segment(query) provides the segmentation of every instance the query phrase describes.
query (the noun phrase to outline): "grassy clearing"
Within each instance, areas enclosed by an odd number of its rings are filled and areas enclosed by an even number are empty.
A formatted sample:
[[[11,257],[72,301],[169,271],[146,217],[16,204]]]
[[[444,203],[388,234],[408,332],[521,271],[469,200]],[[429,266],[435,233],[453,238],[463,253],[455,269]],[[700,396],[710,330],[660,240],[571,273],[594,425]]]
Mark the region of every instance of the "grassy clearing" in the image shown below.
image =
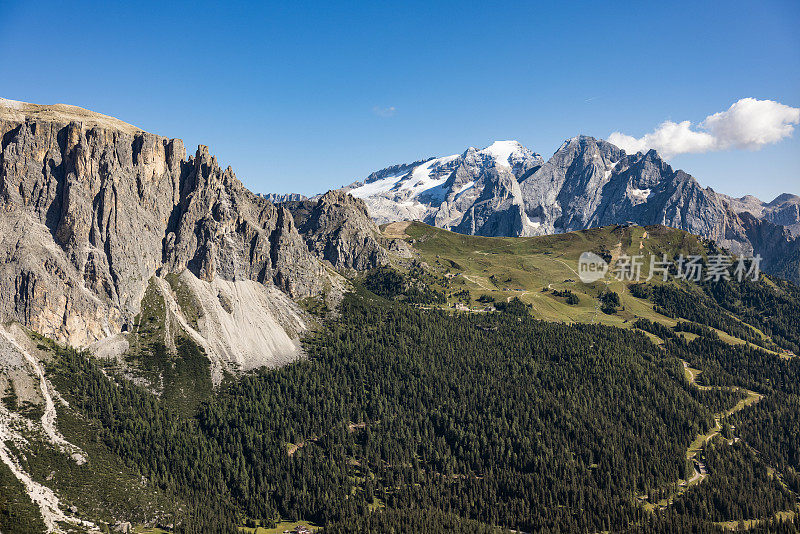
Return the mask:
[[[381,499],[374,497],[372,503],[369,504],[368,507],[370,511],[371,512],[382,509],[384,509],[386,506],[385,502]]]
[[[497,301],[507,301],[516,296],[532,307],[532,314],[539,319],[569,323],[597,323],[628,328],[634,318],[643,317],[672,326],[676,322],[653,311],[652,304],[629,294],[628,283],[612,279],[586,284],[580,281],[576,271],[580,254],[588,250],[615,256],[624,253],[632,255],[665,250],[696,251],[702,248],[696,237],[679,231],[630,227],[607,227],[556,235],[526,238],[483,237],[461,235],[418,223],[404,223],[403,227],[390,225],[393,236],[403,230],[408,241],[430,269],[448,278],[449,287],[435,287],[448,295],[448,306],[459,300],[454,295],[465,290],[470,293],[473,307],[483,307],[474,302],[483,294]],[[598,307],[597,296],[606,289],[620,293],[621,308],[614,314],[605,314]],[[565,299],[553,296],[555,291],[569,290],[578,297],[578,304],[566,304]],[[642,272],[647,275],[648,265]]]
[[[249,534],[281,534],[286,531],[292,531],[301,526],[305,526],[314,531],[321,530],[320,526],[308,521],[299,520],[301,521],[281,521],[273,528],[269,528],[258,526],[254,528],[250,527],[240,527],[240,531]]]
[[[623,253],[632,256],[642,253],[647,259],[652,254],[660,258],[662,254],[703,254],[706,248],[697,237],[682,231],[659,226],[611,226],[548,236],[520,238],[469,236],[451,232],[416,222],[385,225],[384,230],[386,237],[404,237],[434,274],[446,280],[445,284],[435,284],[431,287],[448,295],[446,307],[452,307],[458,302],[464,302],[475,311],[482,311],[486,304],[477,300],[508,301],[515,297],[530,305],[532,316],[543,320],[568,323],[594,323],[630,329],[637,318],[645,318],[673,328],[677,321],[654,311],[652,302],[631,295],[629,281],[618,281],[610,275],[604,280],[586,284],[580,281],[576,271],[580,255],[588,250],[612,258],[612,262]],[[621,305],[614,314],[603,313],[598,302],[598,295],[607,290],[618,293]],[[578,304],[567,304],[566,299],[555,296],[554,291],[570,290],[578,299]],[[717,330],[721,340],[730,344],[744,344],[745,340]],[[642,266],[642,280],[648,277],[650,268],[648,263]],[[762,331],[747,325],[763,339],[769,339]],[[681,333],[689,342],[695,334]]]
[[[133,532],[136,534],[169,534],[170,531],[167,531],[159,528],[153,527],[147,527],[139,525],[133,528]]]
[[[766,521],[763,519],[749,519],[745,520],[720,522],[714,522],[715,525],[726,530],[738,530],[742,528],[749,530]],[[788,521],[794,519],[800,511],[800,504],[793,510],[791,510],[778,512],[770,519]]]

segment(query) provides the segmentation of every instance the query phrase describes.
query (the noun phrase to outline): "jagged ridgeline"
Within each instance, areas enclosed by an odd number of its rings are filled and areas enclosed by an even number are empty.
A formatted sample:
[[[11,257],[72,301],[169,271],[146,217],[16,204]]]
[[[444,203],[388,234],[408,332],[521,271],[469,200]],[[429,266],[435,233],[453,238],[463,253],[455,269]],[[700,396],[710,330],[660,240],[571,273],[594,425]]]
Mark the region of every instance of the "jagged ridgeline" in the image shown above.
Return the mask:
[[[337,298],[345,282],[335,270],[371,268],[387,261],[376,226],[369,220],[363,203],[334,191],[311,205],[300,230],[288,209],[249,192],[229,168],[222,169],[204,145],[187,159],[182,141],[150,134],[115,119],[70,106],[40,106],[4,101],[0,108],[2,151],[0,158],[0,249],[3,259],[0,269],[0,319],[16,321],[42,334],[80,348],[102,341],[95,349],[107,356],[126,352],[131,343],[140,344],[143,340],[161,343],[174,350],[177,337],[185,337],[202,348],[212,360],[216,382],[225,373],[291,361],[299,352],[298,337],[309,325],[294,300],[305,297]]]
[[[714,240],[735,253],[763,255],[765,270],[800,283],[800,196],[784,193],[768,203],[751,196],[733,198],[701,186],[695,178],[681,170],[673,169],[654,149],[644,153],[630,154],[606,141],[586,136],[577,136],[566,141],[548,160],[515,141],[498,141],[481,150],[470,147],[464,153],[388,167],[344,188],[367,203],[373,216],[380,223],[415,220],[464,234],[488,236],[529,236],[546,235],[630,222],[642,225],[662,224]]]
[[[601,280],[584,284],[575,269],[586,250],[612,263],[622,256],[698,254],[705,260],[723,251],[712,241],[663,226],[616,225],[549,236],[479,237],[408,222],[375,227],[364,202],[337,190],[310,200],[292,196],[265,198],[251,193],[202,146],[187,159],[181,142],[152,135],[109,117],[68,106],[47,107],[3,101],[0,107],[0,254],[0,530],[7,532],[77,531],[226,532],[270,534],[308,525],[329,532],[680,532],[715,532],[731,525],[778,532],[795,532],[800,464],[798,446],[800,290],[788,281],[764,276],[751,281]],[[542,158],[504,145],[492,149],[522,174],[535,175]],[[378,173],[366,186],[438,162],[428,160]]]

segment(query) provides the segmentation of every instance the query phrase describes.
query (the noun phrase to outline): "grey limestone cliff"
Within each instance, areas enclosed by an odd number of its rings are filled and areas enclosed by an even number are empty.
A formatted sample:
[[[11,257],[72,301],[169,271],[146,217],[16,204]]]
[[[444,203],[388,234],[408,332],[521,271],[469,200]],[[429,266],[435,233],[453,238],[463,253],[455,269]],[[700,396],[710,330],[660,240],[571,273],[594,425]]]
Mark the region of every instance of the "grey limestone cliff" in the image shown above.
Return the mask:
[[[297,336],[305,327],[301,312],[291,299],[318,295],[326,288],[341,284],[320,259],[328,259],[334,266],[361,269],[380,262],[386,253],[372,235],[377,231],[361,203],[354,219],[346,195],[321,202],[303,237],[290,210],[248,191],[229,168],[223,169],[204,145],[187,159],[182,141],[153,135],[116,119],[71,106],[41,106],[0,99],[0,322],[16,321],[43,334],[76,346],[86,346],[107,338],[116,340],[108,345],[125,349],[124,334],[134,329],[146,290],[160,292],[173,327],[180,329],[215,357],[250,368],[262,363],[282,362],[298,352]],[[171,273],[178,275],[198,309],[187,313],[165,279]]]
[[[289,202],[283,205],[291,211],[301,234],[304,238],[309,250],[319,258],[328,262],[334,269],[362,271],[388,263],[388,254],[383,244],[383,240],[377,227],[370,217],[365,203],[341,191],[331,190],[315,200]]]

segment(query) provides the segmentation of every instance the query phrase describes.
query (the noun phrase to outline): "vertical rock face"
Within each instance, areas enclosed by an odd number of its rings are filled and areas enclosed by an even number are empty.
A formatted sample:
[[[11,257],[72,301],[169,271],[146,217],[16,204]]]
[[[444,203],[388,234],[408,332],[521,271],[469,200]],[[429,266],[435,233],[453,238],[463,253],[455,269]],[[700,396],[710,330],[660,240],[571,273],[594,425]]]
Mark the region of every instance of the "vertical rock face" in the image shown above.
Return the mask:
[[[335,269],[354,270],[365,270],[388,263],[388,253],[381,243],[382,239],[376,225],[369,216],[366,205],[363,201],[341,191],[334,190],[328,192],[315,201],[286,202],[280,208],[290,210],[309,250],[317,257],[330,263]]]
[[[164,264],[169,271],[176,272],[187,267],[201,279],[211,281],[217,275],[227,280],[248,279],[264,283],[273,282],[292,296],[308,296],[316,293],[322,288],[322,268],[306,249],[293,224],[291,216],[286,216],[285,210],[250,192],[238,181],[230,168],[222,170],[205,146],[200,146],[194,158],[189,160],[181,186],[177,203],[167,227],[164,242]]]
[[[786,227],[774,224],[765,218],[761,219],[747,212],[743,212],[737,216],[750,242],[756,244],[755,252],[765,258],[766,262],[765,267],[772,273],[791,281],[800,282],[800,239],[793,237]]]
[[[2,152],[0,159],[0,209],[2,213],[2,275],[3,295],[17,295],[13,307],[7,297],[0,300],[0,315],[20,320],[40,331],[79,344],[118,330],[137,312],[144,284],[160,265],[163,232],[173,207],[173,199],[182,174],[183,147],[180,141],[170,141],[142,132],[36,119],[20,121],[1,120]]]
[[[608,184],[615,164],[620,160],[624,153],[612,145],[595,143],[593,139],[580,137],[568,140],[539,170],[520,180],[526,215],[532,223],[527,229],[527,235],[537,235],[562,231],[568,231],[581,227],[598,211],[603,201],[602,189]]]
[[[229,169],[222,170],[203,145],[187,160],[182,142],[150,134],[112,118],[68,106],[40,106],[0,100],[0,320],[16,320],[44,334],[80,346],[125,329],[137,314],[149,279],[156,274],[189,270],[200,280],[250,280],[278,287],[293,298],[319,293],[324,283],[324,268],[307,247],[289,212],[249,192]]]

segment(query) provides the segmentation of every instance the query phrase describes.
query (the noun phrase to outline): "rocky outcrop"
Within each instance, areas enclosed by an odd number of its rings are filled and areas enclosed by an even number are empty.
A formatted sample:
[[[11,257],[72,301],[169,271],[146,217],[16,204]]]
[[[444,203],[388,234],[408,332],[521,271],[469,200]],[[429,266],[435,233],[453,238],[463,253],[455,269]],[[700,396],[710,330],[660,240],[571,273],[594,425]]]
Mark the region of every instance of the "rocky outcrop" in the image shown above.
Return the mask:
[[[333,190],[324,194],[317,200],[285,203],[282,207],[291,211],[298,228],[309,250],[319,258],[328,262],[334,269],[362,271],[388,263],[388,254],[383,245],[379,229],[370,217],[365,202],[341,191]]]
[[[5,298],[0,299],[0,316],[18,320],[45,334],[80,346],[119,330],[136,314],[143,292],[143,285],[161,264],[164,232],[175,202],[179,197],[177,190],[184,172],[183,144],[136,130],[107,128],[101,123],[58,122],[57,118],[44,120],[36,118],[19,121],[0,115],[2,154],[0,158],[0,208],[2,216],[0,289]]]
[[[754,252],[761,255],[763,259],[763,269],[771,273],[791,281],[800,282],[800,239],[794,237],[786,227],[772,223],[768,220],[756,217],[748,212],[743,212],[737,217],[746,233],[748,241],[754,244]]]
[[[721,195],[732,210],[738,214],[748,213],[757,218],[765,220],[777,225],[785,227],[795,237],[800,236],[800,196],[785,193],[780,195],[770,202],[766,203],[751,195],[747,195],[740,198],[734,198]]]
[[[293,223],[292,218],[285,209],[251,193],[238,181],[230,168],[222,171],[206,146],[200,146],[195,157],[187,162],[188,169],[181,185],[179,200],[174,209],[164,239],[163,260],[167,271],[176,272],[187,267],[202,280],[211,281],[218,275],[227,280],[249,279],[262,283],[273,282],[291,296],[299,297],[317,294],[322,288],[322,268],[308,252]]]
[[[246,282],[277,289],[292,298],[318,295],[331,280],[316,252],[336,265],[357,269],[378,261],[385,252],[360,229],[365,217],[360,211],[352,223],[346,214],[336,219],[334,206],[325,201],[314,219],[318,224],[305,239],[299,232],[290,211],[248,191],[229,168],[222,170],[206,146],[200,146],[193,157],[187,158],[182,141],[151,134],[112,118],[70,106],[39,106],[3,100],[0,108],[0,321],[14,320],[61,341],[80,347],[131,329],[151,278],[187,271],[209,291],[217,291],[217,280],[235,284]],[[267,291],[255,301],[276,301],[275,293]],[[269,310],[276,323],[282,323],[279,306]],[[248,354],[257,352],[258,336],[252,336]],[[228,292],[254,295],[252,285],[247,288]],[[292,317],[293,340],[301,329]],[[275,346],[288,346],[284,339]]]
[[[494,236],[536,236],[629,222],[645,225],[662,224],[713,239],[735,253],[760,253],[765,259],[764,266],[775,273],[790,273],[793,280],[800,280],[796,267],[785,267],[785,252],[798,245],[790,233],[800,226],[800,197],[784,194],[768,204],[751,197],[733,199],[701,186],[693,177],[680,170],[674,170],[655,152],[628,154],[610,143],[587,136],[579,136],[566,141],[547,162],[515,142],[498,142],[482,150],[471,148],[461,155],[440,158],[409,166],[392,166],[344,189],[365,200],[373,217],[380,222],[414,219],[461,233]],[[771,223],[755,225],[752,219]]]

